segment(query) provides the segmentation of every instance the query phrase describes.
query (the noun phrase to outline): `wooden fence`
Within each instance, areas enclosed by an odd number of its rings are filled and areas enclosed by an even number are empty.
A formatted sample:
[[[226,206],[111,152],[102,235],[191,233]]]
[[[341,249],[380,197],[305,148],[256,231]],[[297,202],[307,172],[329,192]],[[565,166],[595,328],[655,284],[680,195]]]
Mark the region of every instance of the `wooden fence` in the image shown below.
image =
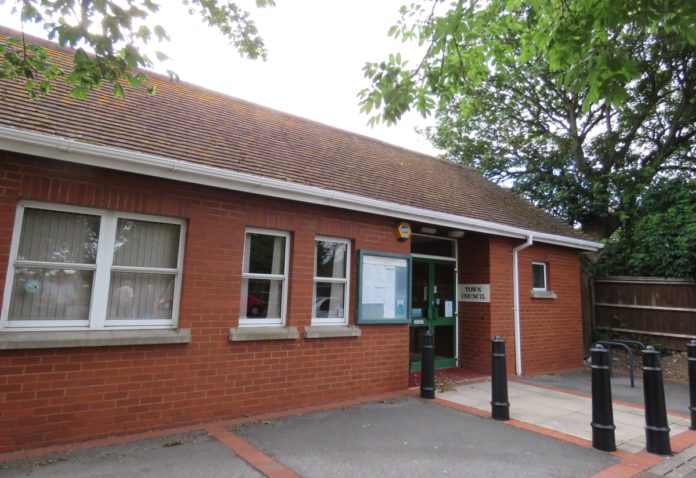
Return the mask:
[[[608,277],[594,280],[589,286],[589,291],[583,290],[585,297],[589,294],[589,298],[592,304],[590,319],[594,325],[595,330],[609,330],[621,336],[640,336],[648,343],[655,342],[672,349],[684,350],[688,341],[696,338],[696,283],[686,280],[643,277]]]

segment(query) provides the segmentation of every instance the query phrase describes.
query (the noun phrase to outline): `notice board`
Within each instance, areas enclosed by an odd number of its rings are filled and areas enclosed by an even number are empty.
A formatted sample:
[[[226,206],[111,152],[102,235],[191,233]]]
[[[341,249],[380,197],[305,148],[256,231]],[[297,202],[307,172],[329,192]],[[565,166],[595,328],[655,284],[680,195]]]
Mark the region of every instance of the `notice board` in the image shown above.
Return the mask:
[[[411,259],[409,255],[395,254],[360,250],[358,256],[358,281],[356,321],[359,324],[396,324],[409,323],[410,293]]]

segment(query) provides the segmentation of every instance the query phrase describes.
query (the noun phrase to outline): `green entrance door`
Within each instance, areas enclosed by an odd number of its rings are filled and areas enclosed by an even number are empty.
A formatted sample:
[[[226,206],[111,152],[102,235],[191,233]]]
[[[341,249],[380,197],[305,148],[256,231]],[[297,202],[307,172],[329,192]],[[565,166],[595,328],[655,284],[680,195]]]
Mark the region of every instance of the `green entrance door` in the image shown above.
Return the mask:
[[[444,260],[413,257],[411,301],[412,301],[410,335],[410,371],[421,371],[421,355],[422,335],[429,329],[434,336],[435,354],[435,364],[436,368],[456,367],[456,308],[455,299],[456,281],[455,262]]]

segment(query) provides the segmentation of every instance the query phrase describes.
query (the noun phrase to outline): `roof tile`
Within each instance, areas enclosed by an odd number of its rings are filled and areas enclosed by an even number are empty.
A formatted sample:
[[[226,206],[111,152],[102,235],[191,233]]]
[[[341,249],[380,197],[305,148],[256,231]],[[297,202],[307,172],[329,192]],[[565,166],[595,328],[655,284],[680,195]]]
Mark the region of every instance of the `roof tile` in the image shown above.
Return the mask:
[[[128,89],[125,98],[114,98],[109,88],[89,93],[87,100],[76,100],[70,97],[68,87],[57,82],[48,96],[36,101],[29,100],[20,82],[0,81],[0,125],[60,136],[94,144],[120,148],[362,196],[541,232],[588,240],[587,236],[483,177],[473,169],[238,99],[186,83],[172,83],[167,77],[147,72],[158,93],[150,96],[143,91]],[[71,60],[71,52],[46,41],[31,39],[51,49],[55,60],[67,66]],[[0,27],[0,40],[18,33]]]

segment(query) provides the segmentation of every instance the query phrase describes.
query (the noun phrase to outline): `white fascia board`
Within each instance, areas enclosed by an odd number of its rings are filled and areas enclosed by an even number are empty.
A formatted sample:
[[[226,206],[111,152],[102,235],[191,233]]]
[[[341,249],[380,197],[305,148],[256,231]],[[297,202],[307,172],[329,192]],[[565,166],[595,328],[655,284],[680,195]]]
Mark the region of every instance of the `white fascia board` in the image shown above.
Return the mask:
[[[536,242],[540,242],[578,249],[596,251],[604,246],[600,243],[534,231],[452,214],[444,213],[291,182],[267,178],[250,174],[107,146],[96,145],[59,136],[0,126],[0,149],[20,153],[63,161],[220,188],[357,211],[400,219],[489,234],[524,239],[533,234]]]

